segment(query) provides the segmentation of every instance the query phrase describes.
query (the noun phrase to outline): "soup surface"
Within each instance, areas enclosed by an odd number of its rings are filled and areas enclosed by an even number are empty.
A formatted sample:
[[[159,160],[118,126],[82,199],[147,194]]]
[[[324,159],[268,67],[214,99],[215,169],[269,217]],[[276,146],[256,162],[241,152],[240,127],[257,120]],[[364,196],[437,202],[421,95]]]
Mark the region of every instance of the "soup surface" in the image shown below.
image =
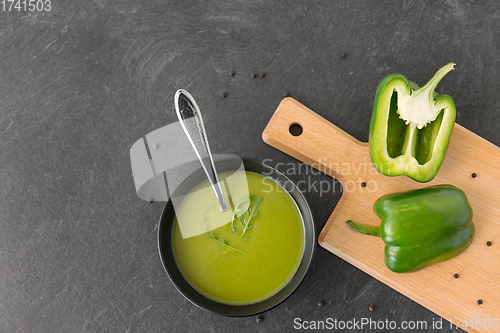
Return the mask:
[[[304,250],[304,228],[300,212],[290,195],[275,181],[265,176],[251,172],[246,172],[250,197],[239,206],[244,211],[243,218],[237,216],[232,222],[216,229],[193,237],[183,238],[176,218],[173,228],[173,249],[177,264],[187,281],[201,294],[217,302],[232,305],[247,305],[262,301],[276,294],[291,280],[301,261]],[[206,220],[207,212],[211,212],[210,219],[213,219],[213,211],[219,211],[219,206],[214,194],[200,200],[199,196],[194,200],[190,200],[194,191],[200,187],[207,186],[208,180],[196,187],[185,197],[177,213],[189,218],[191,222],[203,224],[211,222]],[[219,178],[224,179],[224,173]]]

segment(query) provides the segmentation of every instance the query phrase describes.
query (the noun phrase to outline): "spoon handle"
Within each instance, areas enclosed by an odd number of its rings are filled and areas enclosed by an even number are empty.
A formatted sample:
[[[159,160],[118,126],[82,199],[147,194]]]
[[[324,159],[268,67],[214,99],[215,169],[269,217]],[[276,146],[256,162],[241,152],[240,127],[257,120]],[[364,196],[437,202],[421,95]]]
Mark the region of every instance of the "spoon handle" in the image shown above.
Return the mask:
[[[174,101],[177,115],[179,119],[180,123],[190,142],[209,180],[221,207],[222,212],[228,210],[213,160],[205,130],[201,113],[198,106],[190,93],[182,89],[179,89],[174,96]]]

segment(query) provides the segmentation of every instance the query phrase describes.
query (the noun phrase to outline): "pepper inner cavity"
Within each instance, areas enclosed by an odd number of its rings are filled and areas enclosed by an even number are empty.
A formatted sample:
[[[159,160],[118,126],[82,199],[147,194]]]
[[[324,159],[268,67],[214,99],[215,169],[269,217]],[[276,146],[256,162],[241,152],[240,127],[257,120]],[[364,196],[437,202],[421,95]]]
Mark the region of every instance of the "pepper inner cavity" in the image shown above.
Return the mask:
[[[394,89],[391,99],[389,112],[387,136],[387,149],[388,155],[392,158],[407,154],[413,156],[421,166],[431,160],[434,149],[435,142],[442,123],[444,111],[440,110],[438,115],[435,120],[429,123],[424,127],[419,130],[417,126],[413,126],[415,132],[411,134],[412,128],[411,124],[407,125],[405,121],[401,119],[398,113],[398,92]]]

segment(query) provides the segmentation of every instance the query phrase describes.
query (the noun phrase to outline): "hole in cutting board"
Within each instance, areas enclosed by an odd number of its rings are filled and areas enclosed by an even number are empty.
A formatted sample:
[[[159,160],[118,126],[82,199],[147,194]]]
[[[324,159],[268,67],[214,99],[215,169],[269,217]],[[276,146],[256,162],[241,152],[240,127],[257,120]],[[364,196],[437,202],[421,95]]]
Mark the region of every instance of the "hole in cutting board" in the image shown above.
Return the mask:
[[[294,136],[299,136],[303,133],[303,129],[302,126],[296,123],[290,125],[289,130],[290,134]]]

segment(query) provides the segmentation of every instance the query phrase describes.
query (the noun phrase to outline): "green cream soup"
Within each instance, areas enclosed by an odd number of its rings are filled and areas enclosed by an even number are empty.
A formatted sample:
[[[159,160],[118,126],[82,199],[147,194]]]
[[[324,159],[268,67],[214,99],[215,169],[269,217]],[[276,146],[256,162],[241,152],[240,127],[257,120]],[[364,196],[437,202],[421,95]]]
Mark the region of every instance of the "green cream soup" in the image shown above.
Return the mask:
[[[176,218],[173,228],[173,249],[177,264],[187,281],[201,294],[214,301],[230,305],[246,305],[263,301],[280,291],[291,279],[297,270],[302,258],[304,249],[304,226],[299,210],[288,192],[272,179],[253,172],[246,172],[251,202],[244,207],[243,221],[249,221],[249,214],[254,208],[254,213],[246,229],[240,218],[235,218],[233,223],[228,223],[216,229],[188,238],[183,238]],[[190,223],[204,224],[207,212],[214,208],[214,196],[196,197],[195,189],[207,186],[208,181],[200,184],[183,199],[177,215],[189,218]]]

